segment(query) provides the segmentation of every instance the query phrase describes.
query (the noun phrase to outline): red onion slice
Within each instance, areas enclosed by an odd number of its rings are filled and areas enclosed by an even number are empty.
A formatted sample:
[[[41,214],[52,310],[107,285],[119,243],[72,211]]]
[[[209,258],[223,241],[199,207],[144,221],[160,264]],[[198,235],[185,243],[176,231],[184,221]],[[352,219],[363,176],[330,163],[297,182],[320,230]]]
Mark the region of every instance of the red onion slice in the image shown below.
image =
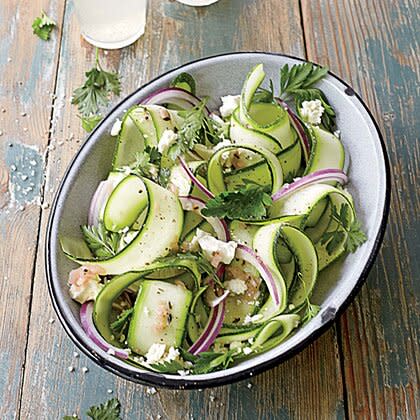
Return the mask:
[[[190,347],[188,351],[194,355],[207,351],[211,346],[214,342],[220,331],[222,327],[225,314],[225,301],[223,301],[218,305],[210,310],[209,319],[204,329],[199,337],[194,344]]]
[[[219,219],[214,217],[208,217],[202,216],[212,227],[214,230],[218,239],[226,242],[230,240],[230,235],[229,230],[227,224],[223,219]],[[201,213],[201,209],[205,207],[205,202],[199,198],[191,196],[178,196],[179,199],[184,210],[189,211],[195,211]]]
[[[290,184],[286,184],[281,188],[276,193],[272,195],[272,200],[276,201],[283,197],[294,192],[299,189],[311,184],[315,183],[331,181],[335,181],[343,184],[347,183],[348,179],[347,175],[343,171],[339,169],[328,168],[319,170],[305,176],[295,181]]]
[[[92,198],[89,209],[88,218],[88,224],[91,226],[97,226],[102,212],[103,211],[109,197],[116,186],[120,182],[122,178],[116,178],[114,179],[110,179],[100,182]]]
[[[214,198],[214,194],[203,185],[194,174],[188,166],[184,159],[180,157],[179,159],[181,165],[183,169],[194,184],[196,185],[199,190],[203,192],[206,196],[210,198]]]
[[[310,143],[308,137],[302,124],[296,114],[292,111],[287,103],[280,98],[276,98],[277,102],[286,110],[290,118],[291,123],[297,133],[302,146],[303,151],[305,160],[305,162],[308,162],[310,153]]]
[[[183,108],[192,108],[200,104],[201,100],[197,97],[191,93],[181,88],[172,87],[170,88],[165,88],[157,90],[142,101],[142,104],[147,105],[157,105],[172,104],[180,106]],[[210,116],[210,112],[207,107],[204,107],[206,114]]]
[[[257,269],[260,275],[266,284],[270,294],[273,299],[275,304],[279,306],[281,292],[278,287],[271,271],[257,254],[254,250],[243,244],[238,244],[236,252],[236,257],[245,261],[249,263]]]
[[[111,345],[100,335],[95,326],[93,322],[93,302],[86,302],[81,306],[80,313],[81,323],[83,328],[87,335],[96,345],[109,354],[111,354],[123,359],[127,359],[129,356],[128,352],[119,348],[115,347]]]

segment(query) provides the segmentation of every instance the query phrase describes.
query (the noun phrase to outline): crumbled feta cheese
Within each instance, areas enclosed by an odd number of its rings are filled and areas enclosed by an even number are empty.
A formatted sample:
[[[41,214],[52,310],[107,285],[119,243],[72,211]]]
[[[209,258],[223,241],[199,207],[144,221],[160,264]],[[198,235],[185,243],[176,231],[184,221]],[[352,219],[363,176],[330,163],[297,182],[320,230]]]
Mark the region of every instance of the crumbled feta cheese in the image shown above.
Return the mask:
[[[153,395],[157,393],[157,391],[155,387],[147,387],[146,389],[146,393],[149,395]]]
[[[115,354],[115,350],[112,348],[110,348],[107,350],[107,354],[110,355],[114,356]]]
[[[232,341],[234,342],[231,342],[229,346],[229,350],[238,350],[238,353],[240,353],[242,348],[242,346],[241,342],[237,341]]]
[[[111,129],[111,133],[110,131],[111,136],[118,136],[119,132],[120,133],[122,126],[122,121],[119,119],[117,119],[114,123]]]
[[[203,252],[204,257],[216,268],[220,263],[229,264],[234,259],[237,243],[233,241],[226,242],[218,240],[206,232],[205,232],[197,228],[196,233],[197,241]],[[193,237],[192,244],[194,241]]]
[[[308,101],[303,101],[301,106],[300,113],[304,121],[310,124],[317,125],[321,124],[321,118],[323,114],[324,109],[320,100],[318,99]]]
[[[248,389],[251,389],[253,385],[251,384],[253,383],[248,383],[247,386]]]
[[[73,372],[75,368],[73,366],[69,366],[68,369],[69,372]]]
[[[82,372],[84,373],[86,373],[90,370],[86,367],[82,367]]]
[[[191,185],[191,180],[185,172],[181,165],[176,165],[178,166],[173,167],[169,179],[168,186],[167,188],[172,192],[178,196],[187,196],[189,193]]]
[[[151,364],[159,362],[163,357],[165,353],[166,349],[166,344],[154,343],[149,349],[146,355],[145,356],[147,360],[147,363]]]
[[[108,389],[107,392],[108,394],[112,394],[113,392],[113,390],[112,389]]]
[[[56,321],[52,318],[50,318],[48,322],[51,324],[52,324]]]
[[[78,352],[73,352],[73,357],[75,358],[79,358],[79,356],[80,356]]]
[[[255,314],[257,315],[249,316],[251,315],[246,315],[246,316],[243,323],[245,325],[255,322],[261,319],[263,315],[261,314]]]
[[[231,140],[226,139],[216,144],[213,148],[213,152],[215,152],[219,150],[224,147],[231,146],[232,144]]]
[[[248,354],[252,353],[252,349],[249,347],[244,347],[242,350],[245,355],[250,355]]]
[[[244,280],[235,278],[234,279],[226,281],[224,284],[225,288],[232,292],[233,293],[239,295],[245,293],[247,289],[247,285]]]
[[[171,346],[168,351],[168,353],[166,357],[165,356],[165,361],[169,361],[168,362],[172,361],[176,359],[180,356],[179,350]]]
[[[174,131],[166,128],[162,135],[158,144],[158,150],[161,154],[168,150],[170,146],[176,142],[178,138],[178,136]]]
[[[191,373],[187,370],[178,370],[177,373],[181,376],[186,376],[190,374]]]
[[[222,105],[219,109],[221,116],[225,118],[230,116],[236,109],[239,105],[240,101],[240,95],[229,95],[221,97]]]
[[[102,273],[101,269],[97,270],[97,268],[93,267],[85,267],[83,266],[75,270],[72,270],[69,275],[69,281],[70,287],[69,292],[72,298],[73,299],[82,304],[86,302],[91,300],[95,300],[103,286],[104,285],[100,283],[100,279],[98,275]]]

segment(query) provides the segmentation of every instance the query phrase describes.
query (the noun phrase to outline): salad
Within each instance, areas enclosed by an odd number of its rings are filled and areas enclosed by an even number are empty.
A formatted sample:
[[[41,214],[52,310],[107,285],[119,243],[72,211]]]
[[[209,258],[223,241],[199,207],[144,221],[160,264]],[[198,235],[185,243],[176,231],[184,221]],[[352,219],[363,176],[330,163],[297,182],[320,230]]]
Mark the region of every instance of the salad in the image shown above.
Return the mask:
[[[265,75],[262,63],[253,68],[246,77],[240,94],[223,96],[219,110],[209,110],[209,98],[196,97],[196,82],[190,74],[182,73],[166,88],[155,92],[139,104],[126,111],[122,120],[117,120],[110,132],[117,138],[112,167],[107,178],[100,182],[91,200],[87,222],[78,238],[60,237],[64,254],[81,266],[69,273],[69,293],[81,306],[80,315],[83,328],[90,339],[110,355],[147,370],[169,374],[194,375],[226,368],[277,346],[316,315],[320,308],[309,301],[320,272],[348,252],[352,252],[367,239],[356,217],[353,199],[343,186],[347,183],[345,151],[335,126],[335,112],[325,95],[316,85],[327,74],[327,69],[306,63],[280,68],[279,95],[275,96],[273,80],[263,88]]]

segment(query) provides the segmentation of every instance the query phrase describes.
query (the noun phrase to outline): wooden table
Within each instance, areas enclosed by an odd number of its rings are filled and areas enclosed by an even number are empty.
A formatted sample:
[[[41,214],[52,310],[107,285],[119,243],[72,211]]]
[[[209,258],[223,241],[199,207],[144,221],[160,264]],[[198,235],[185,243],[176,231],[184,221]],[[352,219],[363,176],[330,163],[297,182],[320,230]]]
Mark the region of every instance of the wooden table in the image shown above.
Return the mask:
[[[135,385],[111,375],[80,355],[56,319],[47,291],[44,269],[44,239],[49,207],[62,174],[85,137],[74,107],[70,103],[71,92],[84,80],[84,73],[94,62],[95,50],[81,39],[71,0],[2,0],[0,7],[0,157],[0,247],[2,270],[0,279],[0,419],[57,419],[66,414],[84,413],[89,406],[117,395],[122,402],[124,419],[247,419],[420,418],[420,345],[420,293],[419,240],[416,232],[419,228],[419,130],[419,2],[414,0],[223,0],[208,8],[194,9],[169,0],[150,0],[146,35],[132,46],[118,51],[101,51],[100,59],[104,67],[117,70],[122,75],[123,96],[164,71],[196,58],[231,51],[269,51],[293,54],[328,66],[358,90],[376,117],[386,141],[391,162],[393,192],[390,219],[382,250],[365,286],[341,319],[319,339],[291,360],[247,382],[203,391],[158,390],[153,396],[144,386]],[[32,35],[31,24],[42,8],[57,21],[59,28],[47,43]],[[16,176],[13,165],[21,165],[24,160],[33,164],[33,188],[24,195],[25,180]],[[39,195],[42,205],[27,202]]]

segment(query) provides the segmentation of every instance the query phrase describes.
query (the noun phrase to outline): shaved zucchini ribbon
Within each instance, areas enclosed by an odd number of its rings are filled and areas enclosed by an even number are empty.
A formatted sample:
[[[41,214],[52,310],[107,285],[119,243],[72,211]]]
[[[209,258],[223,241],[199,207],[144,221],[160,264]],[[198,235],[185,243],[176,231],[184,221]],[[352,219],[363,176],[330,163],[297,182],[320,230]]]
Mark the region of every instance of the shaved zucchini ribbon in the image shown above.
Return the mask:
[[[213,194],[217,195],[226,190],[226,183],[225,185],[223,166],[221,160],[223,153],[229,153],[239,148],[252,153],[259,154],[264,159],[267,164],[267,166],[271,180],[271,190],[272,194],[278,190],[283,185],[283,171],[279,160],[277,156],[268,150],[261,147],[245,144],[239,146],[235,145],[223,147],[214,153],[209,162],[208,165],[207,179],[208,187]]]

